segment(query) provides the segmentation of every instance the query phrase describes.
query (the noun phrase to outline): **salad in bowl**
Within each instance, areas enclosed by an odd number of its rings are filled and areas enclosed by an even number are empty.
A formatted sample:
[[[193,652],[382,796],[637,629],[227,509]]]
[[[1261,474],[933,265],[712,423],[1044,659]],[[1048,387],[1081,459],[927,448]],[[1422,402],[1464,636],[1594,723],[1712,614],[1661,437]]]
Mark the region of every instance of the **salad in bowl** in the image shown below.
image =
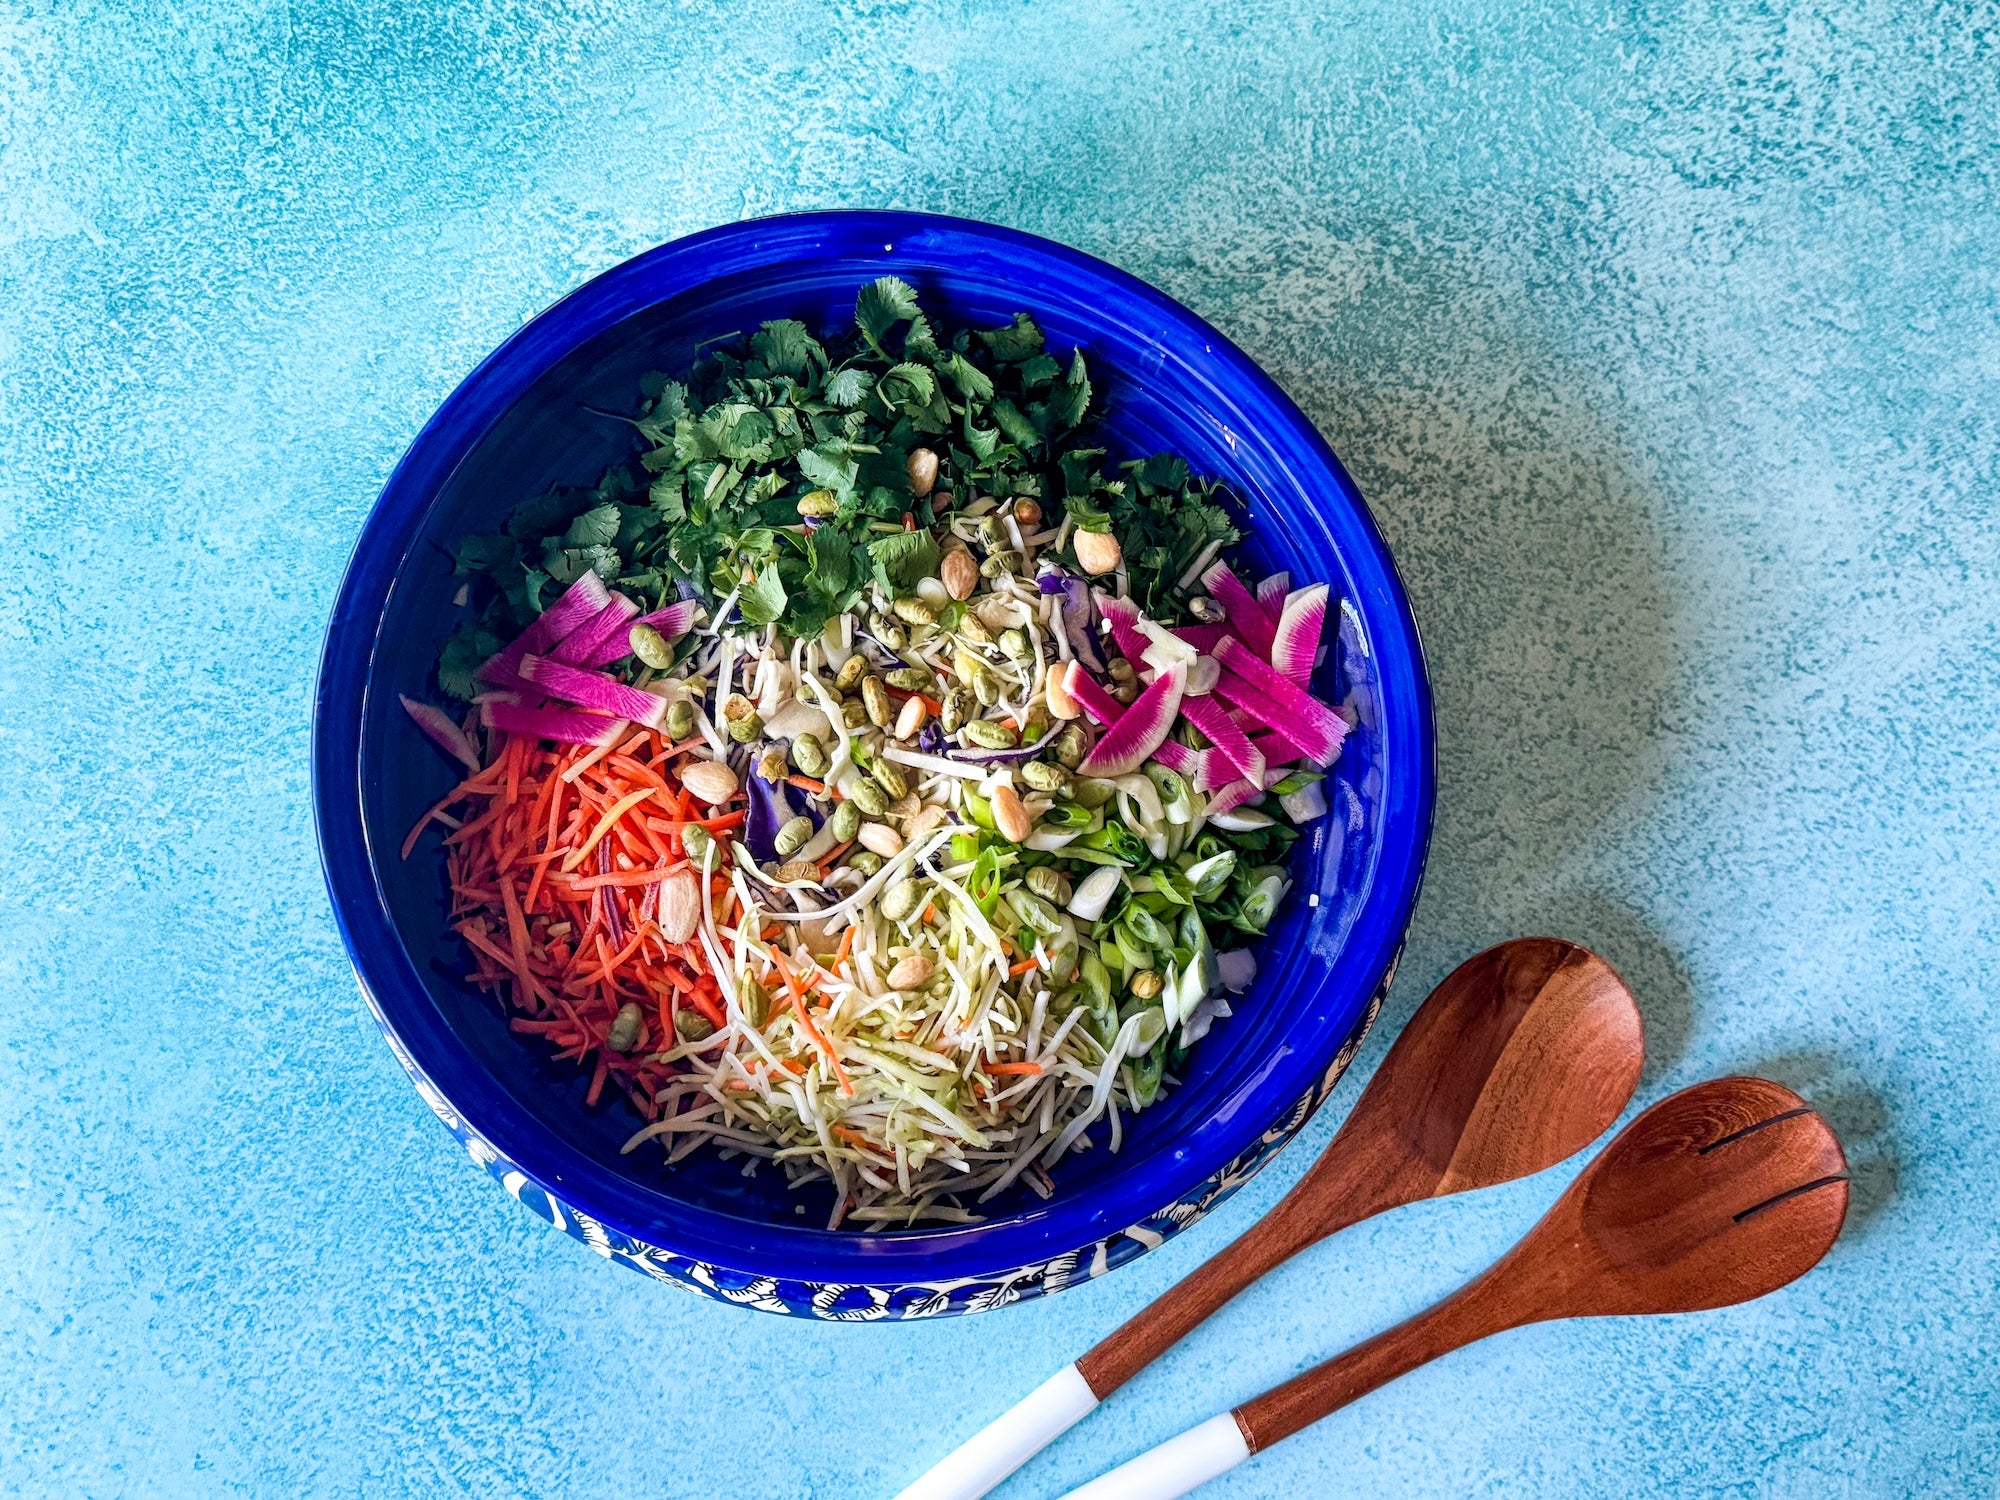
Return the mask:
[[[1221,494],[1170,453],[1113,465],[1076,435],[1091,415],[1091,376],[1082,351],[1059,363],[1028,312],[995,329],[937,329],[907,282],[884,276],[859,290],[853,328],[830,346],[789,318],[707,352],[685,381],[656,375],[631,422],[647,444],[590,490],[531,498],[500,532],[462,537],[455,562],[481,598],[443,650],[439,683],[470,706],[459,719],[412,699],[407,708],[470,773],[412,829],[440,828],[472,982],[505,998],[514,1026],[594,1074],[590,1105],[611,1085],[643,1119],[626,1149],[654,1141],[673,1161],[705,1146],[835,1187],[829,1226],[967,1222],[1018,1178],[1048,1197],[1064,1157],[1119,1139],[1257,972],[1253,947],[1291,886],[1282,858],[1298,826],[1328,812],[1319,784],[1349,724],[1311,694],[1329,589],[1276,574],[1248,587],[1223,554],[1241,535]]]
[[[390,483],[342,592],[320,685],[318,793],[330,886],[366,998],[431,1107],[510,1193],[589,1245],[652,1275],[748,1305],[825,1317],[923,1316],[990,1307],[1099,1275],[1199,1218],[1283,1147],[1338,1078],[1387,982],[1420,869],[1431,796],[1428,701],[1394,572],[1323,443],[1255,368],[1175,304],[1092,261],[1009,232],[908,216],[834,214],[737,226],[641,257],[531,323],[456,392]],[[1287,488],[1311,474],[1336,486],[1331,508]]]

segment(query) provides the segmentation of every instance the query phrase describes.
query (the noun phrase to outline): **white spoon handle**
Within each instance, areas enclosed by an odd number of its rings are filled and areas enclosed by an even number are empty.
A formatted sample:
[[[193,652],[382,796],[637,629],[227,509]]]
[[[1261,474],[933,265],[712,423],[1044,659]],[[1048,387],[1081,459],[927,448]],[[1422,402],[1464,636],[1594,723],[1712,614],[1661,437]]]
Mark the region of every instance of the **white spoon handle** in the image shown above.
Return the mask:
[[[896,1500],[978,1500],[1094,1408],[1099,1401],[1073,1363],[1061,1370],[947,1456],[899,1494]]]
[[[1171,1500],[1183,1496],[1246,1460],[1251,1452],[1233,1413],[1226,1412],[1144,1453],[1116,1469],[1070,1492],[1064,1500]]]

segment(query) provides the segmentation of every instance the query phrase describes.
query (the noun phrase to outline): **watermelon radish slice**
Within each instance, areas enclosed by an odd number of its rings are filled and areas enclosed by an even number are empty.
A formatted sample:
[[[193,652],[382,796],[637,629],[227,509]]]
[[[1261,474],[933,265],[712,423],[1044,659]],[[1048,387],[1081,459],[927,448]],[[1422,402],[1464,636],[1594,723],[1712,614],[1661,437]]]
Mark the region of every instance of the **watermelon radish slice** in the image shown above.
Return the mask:
[[[1073,659],[1065,668],[1062,683],[1063,689],[1094,718],[1107,729],[1113,727],[1128,710]]]
[[[592,713],[560,708],[528,707],[495,699],[481,705],[482,721],[488,729],[566,743],[600,743],[623,732],[626,726],[623,720]]]
[[[1129,599],[1108,595],[1102,591],[1094,591],[1098,611],[1109,623],[1120,652],[1137,667],[1150,643],[1137,627],[1142,613]]]
[[[1274,731],[1251,736],[1251,742],[1263,756],[1267,766],[1283,766],[1305,758],[1305,751],[1282,731]]]
[[[607,673],[583,669],[545,657],[530,655],[523,657],[520,669],[523,680],[566,702],[591,711],[654,726],[664,717],[668,704],[661,696],[631,687]]]
[[[474,671],[477,680],[509,685],[519,682],[518,666],[523,655],[544,653],[591,620],[609,603],[610,595],[603,581],[593,569],[579,576],[557,601],[541,613],[518,638]]]
[[[1292,592],[1285,599],[1274,635],[1270,656],[1272,667],[1301,690],[1307,688],[1317,659],[1330,591],[1325,584],[1315,584]]]
[[[607,665],[630,654],[629,639],[629,623],[640,614],[638,605],[625,595],[614,592],[599,613],[547,653],[548,659],[563,664],[580,667],[597,667]]]
[[[399,694],[399,701],[416,724],[431,740],[465,766],[469,772],[476,775],[482,768],[477,753],[459,724],[437,707]]]
[[[1238,779],[1215,791],[1210,797],[1205,811],[1207,816],[1212,818],[1241,806],[1262,794],[1262,788],[1258,783],[1245,779]]]
[[[1206,767],[1207,752],[1195,750],[1170,738],[1158,747],[1152,757],[1156,762],[1194,782],[1202,775]]]
[[[1217,562],[1202,575],[1202,583],[1211,596],[1224,606],[1232,632],[1260,658],[1268,660],[1275,623],[1226,564]]]
[[[1184,695],[1185,669],[1177,664],[1160,673],[1156,679],[1107,731],[1078,767],[1083,774],[1098,777],[1114,777],[1134,772],[1166,741],[1178,715]]]
[[[1218,752],[1211,748],[1196,753],[1201,759],[1201,765],[1192,782],[1193,789],[1198,792],[1212,792],[1236,779],[1234,767]]]
[[[666,640],[673,641],[686,634],[694,627],[702,608],[697,600],[681,600],[665,608],[642,616],[631,622],[631,626],[644,624],[654,627]]]
[[[1224,707],[1212,697],[1185,698],[1181,707],[1182,715],[1211,741],[1217,753],[1233,767],[1236,774],[1261,784],[1267,765],[1262,753],[1254,747],[1248,735],[1230,719]]]
[[[1232,639],[1221,642],[1217,655],[1225,669],[1216,693],[1247,711],[1261,723],[1284,733],[1302,747],[1307,757],[1320,766],[1330,765],[1337,757],[1348,726],[1331,708],[1315,699],[1258,658],[1240,642]]]
[[[1291,590],[1290,575],[1288,571],[1278,571],[1260,581],[1256,589],[1256,599],[1269,615],[1275,616],[1281,608],[1286,596]]]

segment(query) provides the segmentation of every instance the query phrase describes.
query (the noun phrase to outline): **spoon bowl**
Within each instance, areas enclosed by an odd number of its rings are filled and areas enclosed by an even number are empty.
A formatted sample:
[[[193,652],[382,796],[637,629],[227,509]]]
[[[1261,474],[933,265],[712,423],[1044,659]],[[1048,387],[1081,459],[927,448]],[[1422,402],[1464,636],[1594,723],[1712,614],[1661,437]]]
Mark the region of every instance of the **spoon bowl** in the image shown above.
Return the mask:
[[[1692,1312],[1747,1302],[1787,1285],[1820,1262],[1839,1234],[1849,1198],[1844,1155],[1830,1124],[1793,1092],[1767,1080],[1737,1077],[1713,1080],[1679,1092],[1642,1113],[1590,1164],[1528,1235],[1493,1267],[1444,1302],[1240,1407],[1234,1415],[1250,1453],[1261,1450],[1426,1361],[1503,1330],[1563,1318]]]
[[[1680,1312],[1722,1307],[1761,1296],[1802,1275],[1822,1258],[1840,1230],[1849,1198],[1843,1152],[1828,1122],[1790,1091],[1762,1079],[1733,1077],[1685,1090],[1644,1113],[1587,1171],[1548,1220],[1531,1245],[1575,1227],[1580,1261],[1588,1253],[1589,1277],[1574,1284],[1568,1294],[1588,1301],[1567,1316]]]

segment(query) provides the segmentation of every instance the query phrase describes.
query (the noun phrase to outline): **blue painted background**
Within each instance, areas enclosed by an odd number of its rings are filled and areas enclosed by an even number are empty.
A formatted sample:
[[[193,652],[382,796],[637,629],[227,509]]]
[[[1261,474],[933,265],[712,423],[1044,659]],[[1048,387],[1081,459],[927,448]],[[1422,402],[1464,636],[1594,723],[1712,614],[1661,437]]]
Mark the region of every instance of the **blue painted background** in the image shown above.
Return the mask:
[[[1817,1101],[1844,1132],[1857,1177],[1849,1229],[1821,1270],[1765,1303],[1701,1316],[1523,1330],[1417,1373],[1218,1483],[1216,1496],[1991,1494],[2000,1479],[2000,1266],[1995,814],[1999,809],[2000,15],[1989,5],[1611,6],[1196,3],[640,4],[619,0],[156,6],[0,0],[0,1489],[29,1494],[882,1495],[1228,1240],[1297,1176],[1423,992],[1474,947],[1528,929],[1595,944],[1635,983],[1654,1042],[1640,1101],[1724,1070],[1766,1071]],[[1433,655],[1443,744],[1438,841],[1402,980],[1354,1075],[1299,1147],[1207,1223],[1107,1282],[996,1316],[923,1327],[808,1327],[697,1302],[613,1269],[533,1221],[465,1161],[410,1091],[357,1001],[324,903],[306,809],[307,698],[318,634],[353,533],[398,452],[454,381],[521,319],[590,274],[656,241],[740,215],[842,203],[918,207],[1013,223],[1098,253],[1177,294],[1264,360],[1347,457],[1399,554]],[[1377,1221],[1279,1272],[1011,1484],[1006,1500],[1049,1496],[1432,1300],[1512,1242],[1567,1172]]]

